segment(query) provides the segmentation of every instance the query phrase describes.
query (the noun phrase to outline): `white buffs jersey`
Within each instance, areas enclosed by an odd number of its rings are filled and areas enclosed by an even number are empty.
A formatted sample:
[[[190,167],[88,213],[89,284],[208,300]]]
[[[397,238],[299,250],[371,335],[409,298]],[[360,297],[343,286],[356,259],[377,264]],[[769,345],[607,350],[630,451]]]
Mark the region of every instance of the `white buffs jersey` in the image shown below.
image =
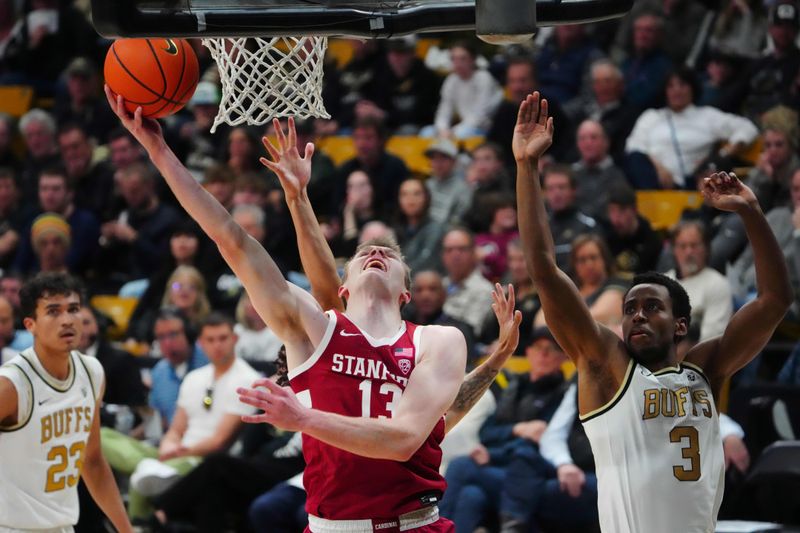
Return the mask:
[[[98,360],[71,352],[69,373],[66,380],[58,380],[47,373],[32,349],[27,349],[1,367],[0,375],[10,380],[16,388],[19,401],[17,424],[0,429],[0,531],[11,529],[55,529],[68,530],[77,522],[79,511],[77,488],[86,446],[103,380],[103,370]]]
[[[724,487],[724,460],[718,418],[710,386],[701,369],[694,365],[684,363],[652,373],[646,368],[631,361],[619,391],[607,405],[581,417],[595,459],[598,484],[598,506],[601,529],[605,533],[713,533]]]

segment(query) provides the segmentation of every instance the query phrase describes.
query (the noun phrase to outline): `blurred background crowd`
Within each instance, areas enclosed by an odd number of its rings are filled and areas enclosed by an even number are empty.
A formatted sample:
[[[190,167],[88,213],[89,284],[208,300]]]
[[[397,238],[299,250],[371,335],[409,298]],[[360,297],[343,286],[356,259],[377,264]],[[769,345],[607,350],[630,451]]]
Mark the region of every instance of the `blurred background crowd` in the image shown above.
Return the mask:
[[[693,328],[681,349],[722,333],[734,311],[757,293],[752,253],[738,217],[703,206],[696,186],[713,170],[734,171],[753,189],[784,252],[797,301],[763,353],[732,379],[721,399],[728,483],[721,516],[800,523],[800,453],[795,442],[800,425],[800,94],[800,6],[788,0],[637,0],[629,16],[604,23],[543,28],[532,42],[493,48],[467,35],[447,34],[373,41],[331,40],[322,95],[332,119],[298,121],[298,144],[317,143],[308,193],[334,255],[343,262],[362,241],[389,233],[400,243],[415,280],[404,318],[420,324],[451,324],[465,332],[472,367],[491,351],[498,335],[490,298],[493,282],[513,283],[523,318],[519,348],[492,390],[446,440],[444,471],[450,488],[441,505],[442,514],[456,521],[457,531],[594,531],[598,526],[592,453],[577,421],[573,369],[550,334],[518,242],[511,136],[519,102],[536,89],[549,100],[556,138],[540,169],[559,266],[571,275],[596,320],[619,331],[623,296],[632,275],[653,269],[677,278],[691,295]],[[0,3],[0,341],[3,362],[32,343],[19,314],[19,288],[24,279],[40,271],[65,271],[82,278],[88,291],[81,350],[98,357],[106,370],[104,450],[126,491],[131,515],[143,529],[301,531],[304,525],[299,438],[264,426],[243,428],[234,390],[258,373],[272,376],[281,365],[281,343],[255,313],[242,287],[213,244],[179,206],[134,139],[121,126],[102,95],[102,61],[111,42],[94,33],[86,0],[7,0]],[[220,101],[219,75],[206,49],[194,39],[203,78],[186,109],[162,121],[168,143],[196,178],[271,255],[289,280],[307,289],[293,227],[278,179],[258,162],[269,128],[227,127],[208,132]],[[103,522],[86,499],[78,531],[102,531]]]

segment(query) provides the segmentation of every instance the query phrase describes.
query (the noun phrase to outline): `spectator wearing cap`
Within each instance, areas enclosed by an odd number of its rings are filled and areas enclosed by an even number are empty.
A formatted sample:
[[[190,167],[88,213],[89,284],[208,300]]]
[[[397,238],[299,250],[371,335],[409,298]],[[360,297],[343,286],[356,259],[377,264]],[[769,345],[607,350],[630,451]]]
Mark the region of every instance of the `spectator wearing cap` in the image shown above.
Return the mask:
[[[450,48],[450,54],[453,72],[448,75],[441,87],[439,104],[436,111],[433,127],[424,127],[420,134],[424,136],[432,136],[448,138],[462,138],[485,135],[491,125],[491,117],[503,99],[503,90],[489,72],[477,67],[477,49],[470,43],[463,41],[455,44]]]
[[[440,513],[455,523],[456,531],[474,531],[489,511],[499,509],[501,505],[501,491],[508,472],[506,467],[509,461],[520,449],[538,445],[541,437],[568,387],[560,367],[566,360],[566,356],[547,328],[539,328],[533,332],[530,344],[525,347],[526,358],[531,366],[529,372],[517,374],[502,374],[508,385],[498,394],[496,411],[484,423],[480,431],[480,442],[469,455],[453,459],[444,475],[449,487],[440,504]]]
[[[762,151],[758,159],[756,167],[748,174],[748,184],[756,195],[763,211],[767,212],[776,207],[791,205],[790,186],[791,177],[800,166],[800,158],[797,153],[800,136],[797,111],[785,106],[777,106],[764,113],[761,120],[762,130]]]
[[[100,145],[108,141],[108,134],[116,127],[118,120],[112,111],[102,93],[96,67],[88,57],[76,57],[69,64],[64,72],[67,91],[56,98],[54,113],[57,122],[61,125],[72,123],[79,124],[87,135]]]
[[[75,200],[76,206],[92,212],[101,220],[106,220],[112,216],[112,210],[114,194],[114,184],[113,171],[106,160],[95,161],[94,156],[95,141],[87,133],[83,125],[74,122],[63,124],[58,133],[58,141],[63,163],[69,178],[75,189]]]
[[[744,102],[745,115],[754,118],[770,108],[780,104],[789,105],[797,110],[798,104],[798,74],[800,74],[800,49],[795,42],[800,28],[800,17],[797,4],[794,0],[779,0],[770,6],[768,14],[768,33],[773,45],[770,51],[752,64],[751,68],[740,77],[746,96]]]
[[[369,111],[385,119],[387,126],[397,135],[416,135],[423,126],[432,123],[438,102],[438,95],[442,80],[416,56],[416,39],[413,35],[386,40],[386,60],[377,66],[377,73],[365,89],[365,99],[356,104],[356,116]]]
[[[425,183],[431,196],[429,216],[434,220],[442,224],[452,224],[460,221],[469,208],[472,197],[472,192],[465,180],[463,172],[457,164],[458,150],[456,146],[452,141],[445,139],[435,141],[424,153],[430,161],[432,173]]]
[[[579,160],[572,164],[572,169],[577,188],[576,195],[576,204],[581,211],[596,219],[604,218],[606,212],[609,190],[615,186],[628,184],[621,169],[616,166],[609,153],[610,143],[601,123],[591,120],[584,120],[577,130],[576,143],[580,156]]]
[[[658,261],[663,245],[661,237],[652,228],[648,220],[638,213],[635,192],[628,185],[624,184],[613,187],[610,191],[608,197],[607,214],[608,226],[606,230],[606,239],[617,270],[620,276],[627,277],[656,269]]]
[[[31,241],[34,253],[39,264],[39,272],[68,273],[67,256],[71,241],[71,235],[70,226],[64,218],[55,213],[43,213],[36,218],[31,226]]]

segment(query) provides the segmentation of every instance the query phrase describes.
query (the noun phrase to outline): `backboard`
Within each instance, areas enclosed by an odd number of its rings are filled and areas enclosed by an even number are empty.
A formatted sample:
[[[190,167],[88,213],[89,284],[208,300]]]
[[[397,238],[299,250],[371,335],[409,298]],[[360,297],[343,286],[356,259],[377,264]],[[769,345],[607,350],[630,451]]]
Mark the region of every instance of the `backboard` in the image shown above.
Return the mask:
[[[94,26],[101,35],[111,38],[124,37],[264,37],[292,35],[347,36],[370,38],[384,38],[409,34],[476,29],[476,0],[396,0],[389,2],[373,0],[92,0],[92,15]],[[599,21],[624,15],[631,7],[634,0],[526,0],[535,5],[535,24],[542,26]],[[491,10],[495,0],[478,0]]]

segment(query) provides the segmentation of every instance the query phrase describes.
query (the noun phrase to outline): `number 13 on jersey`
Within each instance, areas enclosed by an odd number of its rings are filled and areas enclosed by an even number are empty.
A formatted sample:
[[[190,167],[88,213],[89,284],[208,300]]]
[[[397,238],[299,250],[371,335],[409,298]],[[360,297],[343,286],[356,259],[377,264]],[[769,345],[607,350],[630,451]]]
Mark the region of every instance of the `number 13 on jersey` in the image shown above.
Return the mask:
[[[374,415],[378,418],[391,418],[399,403],[403,391],[397,384],[388,382],[383,382],[377,387],[371,379],[364,379],[357,384],[360,395],[361,412],[359,416],[368,418]],[[297,398],[305,407],[312,408],[312,403],[310,390],[304,390],[295,394]],[[350,416],[356,416],[355,412]],[[377,410],[382,412],[372,412]]]

